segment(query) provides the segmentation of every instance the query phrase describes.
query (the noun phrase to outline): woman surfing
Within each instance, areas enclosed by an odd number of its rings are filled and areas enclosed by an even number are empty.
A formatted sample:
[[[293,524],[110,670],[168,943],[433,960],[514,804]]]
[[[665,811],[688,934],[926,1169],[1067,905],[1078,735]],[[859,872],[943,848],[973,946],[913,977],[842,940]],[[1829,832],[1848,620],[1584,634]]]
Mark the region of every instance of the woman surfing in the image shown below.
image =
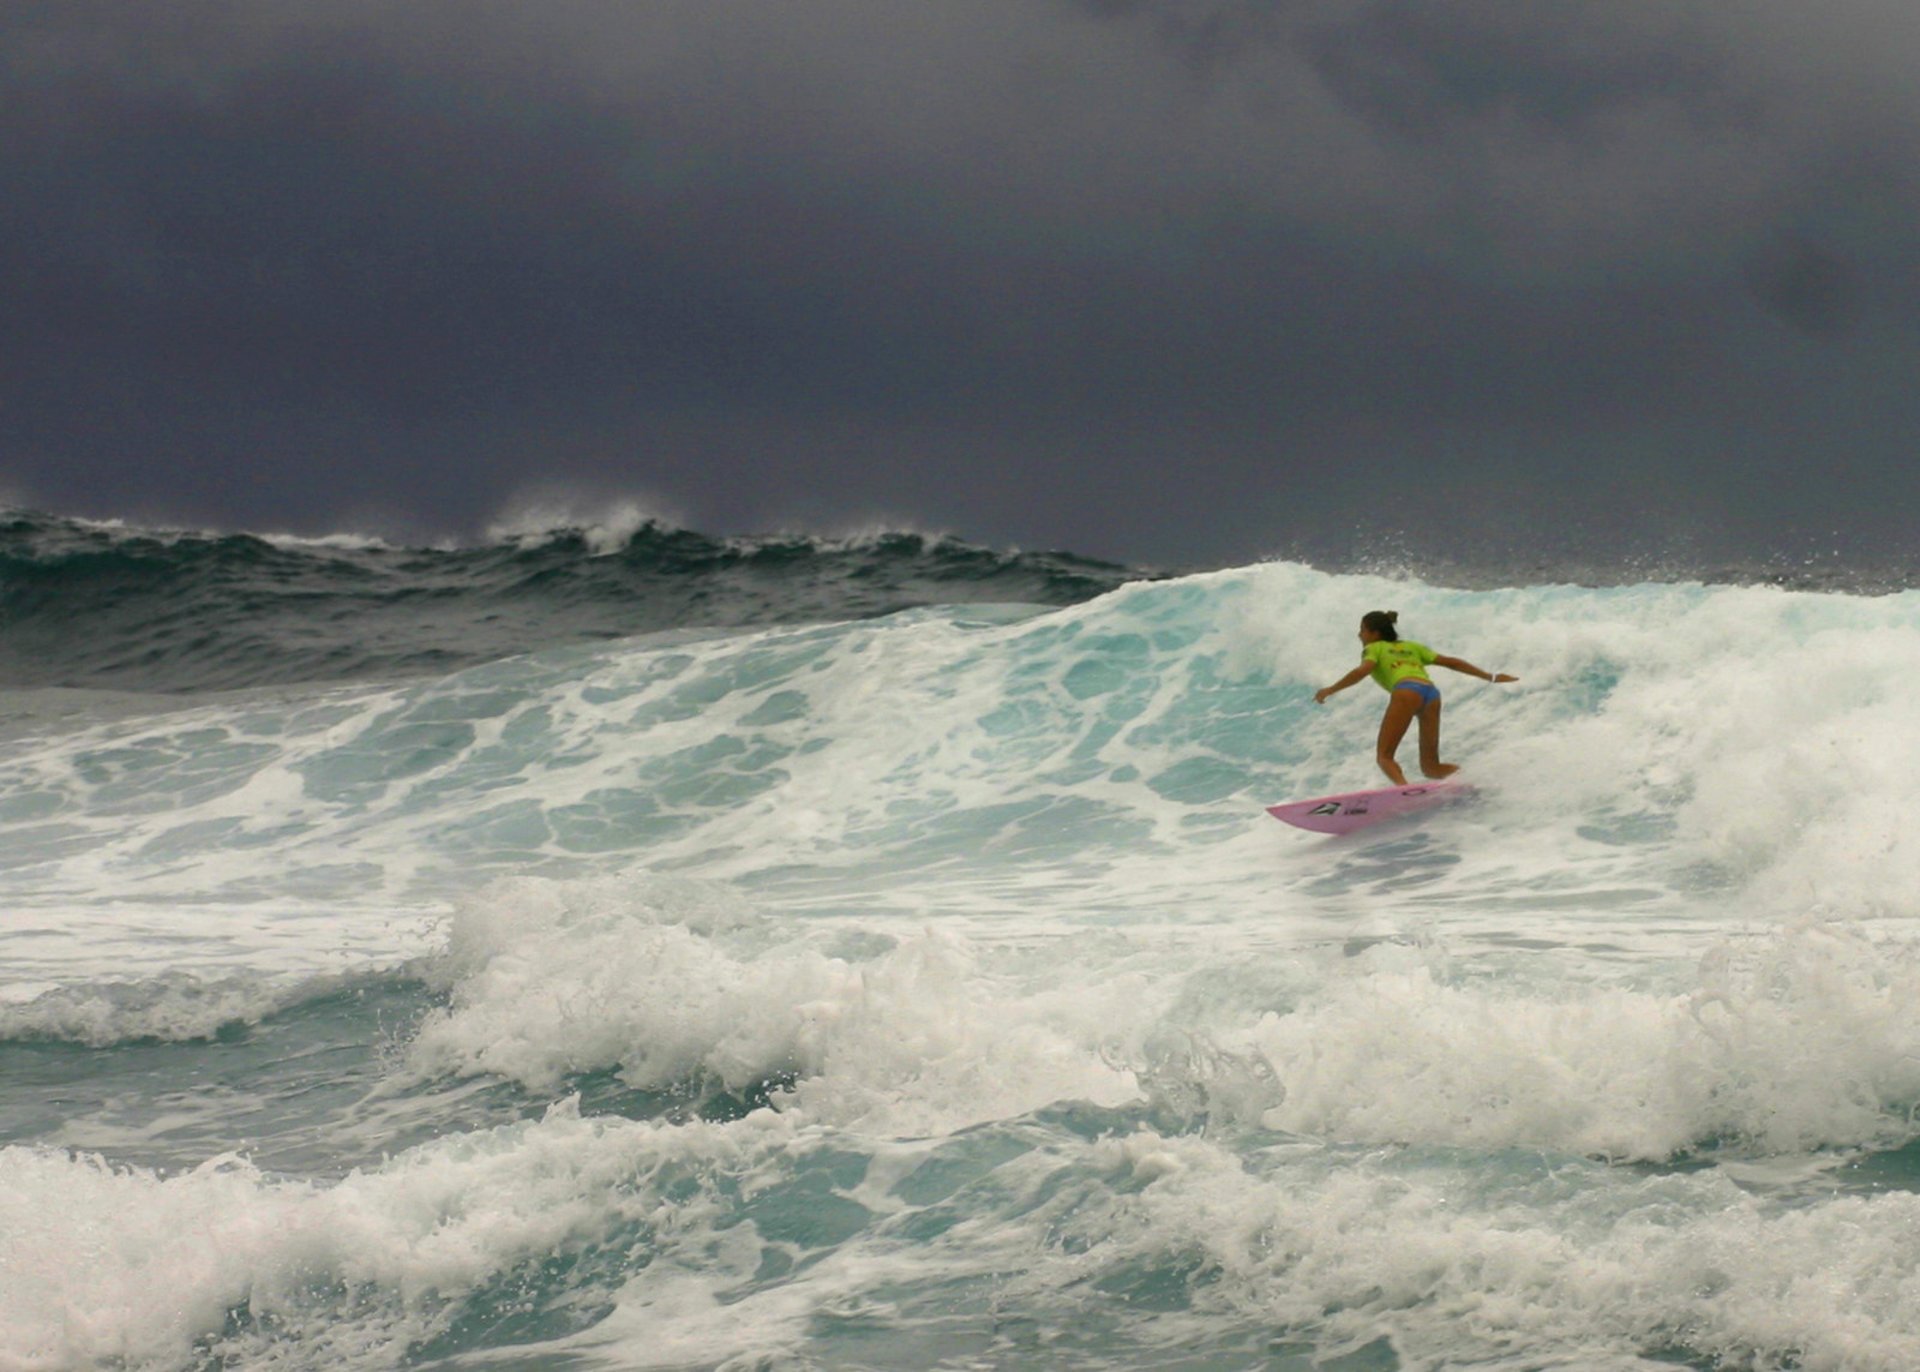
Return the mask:
[[[1516,682],[1513,675],[1490,673],[1459,658],[1439,655],[1423,644],[1398,638],[1396,611],[1371,611],[1363,617],[1358,634],[1363,646],[1361,664],[1335,683],[1314,693],[1316,704],[1370,676],[1390,695],[1378,736],[1376,759],[1382,771],[1396,786],[1405,786],[1408,780],[1394,757],[1410,723],[1418,717],[1420,765],[1424,777],[1437,780],[1452,775],[1459,767],[1439,760],[1441,696],[1425,670],[1428,665],[1436,665],[1496,683]]]

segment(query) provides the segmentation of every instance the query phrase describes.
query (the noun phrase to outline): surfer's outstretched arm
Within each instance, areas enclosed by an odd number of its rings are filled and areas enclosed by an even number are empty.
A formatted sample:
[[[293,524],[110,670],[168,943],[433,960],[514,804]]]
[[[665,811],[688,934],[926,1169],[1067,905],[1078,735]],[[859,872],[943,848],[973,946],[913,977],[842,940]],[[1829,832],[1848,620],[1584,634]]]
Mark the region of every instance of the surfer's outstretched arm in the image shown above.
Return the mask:
[[[1364,660],[1361,664],[1332,685],[1315,692],[1316,703],[1323,703],[1330,696],[1357,684],[1372,674],[1373,664]]]
[[[1433,660],[1434,664],[1471,676],[1495,683],[1510,683],[1515,682],[1519,679],[1511,674],[1489,672],[1459,658],[1442,655],[1437,655]]]

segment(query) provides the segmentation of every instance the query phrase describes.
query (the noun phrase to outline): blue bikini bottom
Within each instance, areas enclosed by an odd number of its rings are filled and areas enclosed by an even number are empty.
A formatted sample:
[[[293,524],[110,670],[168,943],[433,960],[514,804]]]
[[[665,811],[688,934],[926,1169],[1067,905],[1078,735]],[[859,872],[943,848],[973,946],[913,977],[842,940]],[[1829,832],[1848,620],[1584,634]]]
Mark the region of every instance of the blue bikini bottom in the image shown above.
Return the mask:
[[[1414,691],[1420,698],[1423,708],[1429,704],[1437,703],[1441,697],[1438,688],[1430,682],[1417,680],[1405,680],[1396,684],[1394,691]]]

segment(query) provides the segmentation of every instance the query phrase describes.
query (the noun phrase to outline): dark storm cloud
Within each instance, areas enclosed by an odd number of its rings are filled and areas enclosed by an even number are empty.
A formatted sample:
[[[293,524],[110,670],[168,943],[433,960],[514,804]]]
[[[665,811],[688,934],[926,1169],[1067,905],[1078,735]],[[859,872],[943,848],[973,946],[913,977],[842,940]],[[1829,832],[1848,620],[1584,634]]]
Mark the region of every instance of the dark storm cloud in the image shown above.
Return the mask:
[[[472,526],[529,485],[656,494],[716,530],[886,515],[1107,554],[1204,559],[1341,539],[1384,518],[1498,537],[1524,504],[1533,525],[1635,525],[1744,538],[1844,520],[1894,535],[1920,416],[1913,394],[1920,105],[1904,70],[1920,21],[1894,5],[1638,4],[1625,10],[1504,3],[980,0],[976,3],[330,3],[253,0],[184,6],[15,4],[0,12],[1,250],[0,473],[52,507],[313,528],[376,514],[421,528]]]
[[[1756,295],[1781,319],[1811,334],[1838,333],[1853,324],[1862,300],[1857,274],[1845,260],[1808,242],[1791,242],[1776,251],[1759,255],[1749,264],[1749,280]]]

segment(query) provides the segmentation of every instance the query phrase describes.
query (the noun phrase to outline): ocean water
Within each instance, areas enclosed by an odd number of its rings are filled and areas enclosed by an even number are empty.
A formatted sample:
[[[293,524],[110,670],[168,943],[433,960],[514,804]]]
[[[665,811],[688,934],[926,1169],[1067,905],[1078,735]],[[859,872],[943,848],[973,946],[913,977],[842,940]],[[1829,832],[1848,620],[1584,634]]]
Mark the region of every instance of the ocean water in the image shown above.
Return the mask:
[[[646,527],[528,533],[456,549],[168,533],[17,513],[0,540],[0,1367],[38,1369],[708,1368],[1909,1369],[1920,1365],[1920,842],[1904,787],[1920,767],[1920,595],[1679,579],[1457,585],[1284,561],[1151,579],[1069,556],[1000,554],[921,535],[744,543]],[[1333,840],[1274,825],[1264,803],[1372,783],[1373,690],[1311,702],[1354,658],[1353,624],[1369,608],[1398,608],[1408,634],[1522,680],[1507,688],[1446,676],[1446,751],[1479,787],[1478,802]]]

